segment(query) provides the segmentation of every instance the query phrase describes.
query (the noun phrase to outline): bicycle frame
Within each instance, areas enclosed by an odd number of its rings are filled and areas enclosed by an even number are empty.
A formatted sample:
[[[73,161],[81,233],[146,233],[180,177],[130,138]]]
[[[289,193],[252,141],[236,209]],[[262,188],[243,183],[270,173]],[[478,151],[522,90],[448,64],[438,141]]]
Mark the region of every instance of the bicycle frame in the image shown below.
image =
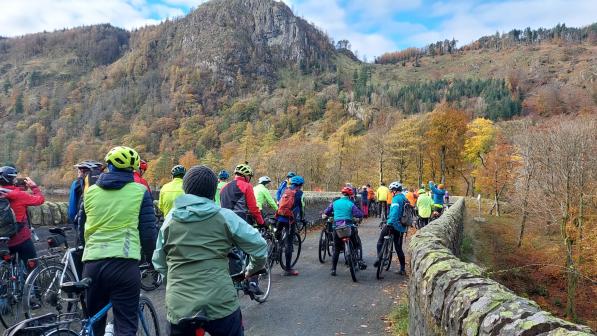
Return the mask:
[[[108,312],[113,306],[111,302],[110,302],[97,313],[88,319],[85,323],[80,335],[85,336],[94,336],[93,327],[96,323],[106,316]],[[138,311],[138,316],[141,323],[140,327],[142,327],[145,335],[149,335],[148,327],[147,322],[143,316],[141,310]]]

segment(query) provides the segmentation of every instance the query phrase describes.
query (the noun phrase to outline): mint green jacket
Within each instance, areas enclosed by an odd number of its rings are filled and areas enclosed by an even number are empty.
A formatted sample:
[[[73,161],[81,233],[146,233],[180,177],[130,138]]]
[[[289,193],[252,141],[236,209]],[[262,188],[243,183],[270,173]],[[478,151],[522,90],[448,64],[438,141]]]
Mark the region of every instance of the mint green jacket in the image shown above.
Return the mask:
[[[160,229],[153,257],[153,263],[156,269],[166,277],[166,308],[168,321],[175,324],[183,318],[193,316],[202,309],[210,320],[220,319],[231,314],[239,308],[237,292],[229,275],[229,265],[227,255],[233,246],[237,246],[251,256],[246,272],[252,273],[264,267],[267,254],[267,244],[258,231],[228,209],[219,208],[212,200],[194,195],[186,194],[175,200],[174,207],[170,214],[166,217],[164,225]]]

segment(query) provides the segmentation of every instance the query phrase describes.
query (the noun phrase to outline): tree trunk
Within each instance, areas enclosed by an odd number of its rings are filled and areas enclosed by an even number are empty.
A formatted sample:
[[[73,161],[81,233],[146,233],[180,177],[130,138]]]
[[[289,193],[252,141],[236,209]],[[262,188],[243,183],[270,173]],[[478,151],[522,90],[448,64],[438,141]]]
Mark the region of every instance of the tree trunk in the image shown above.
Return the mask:
[[[522,244],[523,236],[526,222],[528,215],[528,198],[530,190],[530,182],[531,176],[529,175],[526,179],[525,188],[523,196],[522,211],[522,216],[517,247],[520,248]]]
[[[446,164],[445,160],[446,152],[447,149],[446,146],[442,146],[440,152],[440,159],[441,179],[441,183],[444,184],[445,184],[446,176]]]
[[[383,164],[384,151],[382,150],[381,150],[379,158],[379,183],[383,182],[384,179]]]
[[[421,186],[422,183],[423,185],[423,165],[424,167],[423,156],[422,154],[419,150],[417,166],[418,176],[418,184],[417,188]]]

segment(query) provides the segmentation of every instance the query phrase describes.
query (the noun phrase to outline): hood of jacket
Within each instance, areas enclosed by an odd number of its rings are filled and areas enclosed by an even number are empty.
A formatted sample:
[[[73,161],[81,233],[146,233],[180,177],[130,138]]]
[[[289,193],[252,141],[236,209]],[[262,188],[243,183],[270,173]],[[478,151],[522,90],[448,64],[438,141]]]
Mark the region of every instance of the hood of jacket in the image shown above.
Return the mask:
[[[185,194],[176,198],[172,212],[172,218],[178,222],[185,223],[204,221],[217,214],[220,209],[213,200],[206,198],[190,194]]]
[[[134,182],[134,177],[132,171],[109,171],[111,172],[102,173],[96,182],[96,184],[103,189],[110,189],[114,190],[121,189],[128,183]]]

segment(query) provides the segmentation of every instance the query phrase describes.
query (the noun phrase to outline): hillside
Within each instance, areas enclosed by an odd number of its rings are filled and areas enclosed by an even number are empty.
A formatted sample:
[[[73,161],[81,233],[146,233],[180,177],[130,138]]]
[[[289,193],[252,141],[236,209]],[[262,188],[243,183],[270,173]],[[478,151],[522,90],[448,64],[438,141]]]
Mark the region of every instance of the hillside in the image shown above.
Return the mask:
[[[528,115],[543,117],[561,114],[594,113],[597,99],[595,72],[597,48],[592,39],[567,42],[547,40],[531,45],[514,45],[498,50],[487,48],[471,49],[449,54],[422,57],[395,65],[367,64],[359,63],[347,49],[336,50],[324,33],[293,14],[285,4],[270,0],[214,0],[200,6],[187,16],[130,32],[106,24],[0,40],[0,114],[2,122],[0,162],[10,162],[48,185],[64,185],[71,179],[71,164],[86,158],[98,158],[112,145],[124,143],[136,147],[150,163],[149,179],[155,183],[167,180],[170,166],[178,162],[206,162],[217,168],[230,167],[239,161],[248,160],[261,172],[278,178],[291,168],[306,171],[309,189],[332,188],[347,180],[362,182],[382,173],[403,179],[414,179],[415,174],[404,176],[408,163],[383,162],[375,152],[359,146],[385,132],[405,116],[434,111],[443,103],[465,112],[468,121],[480,116],[497,121]],[[455,167],[438,167],[431,157],[420,160],[418,176],[448,174],[455,179],[460,175]],[[353,170],[346,162],[358,162],[365,156],[377,165],[364,164]]]

